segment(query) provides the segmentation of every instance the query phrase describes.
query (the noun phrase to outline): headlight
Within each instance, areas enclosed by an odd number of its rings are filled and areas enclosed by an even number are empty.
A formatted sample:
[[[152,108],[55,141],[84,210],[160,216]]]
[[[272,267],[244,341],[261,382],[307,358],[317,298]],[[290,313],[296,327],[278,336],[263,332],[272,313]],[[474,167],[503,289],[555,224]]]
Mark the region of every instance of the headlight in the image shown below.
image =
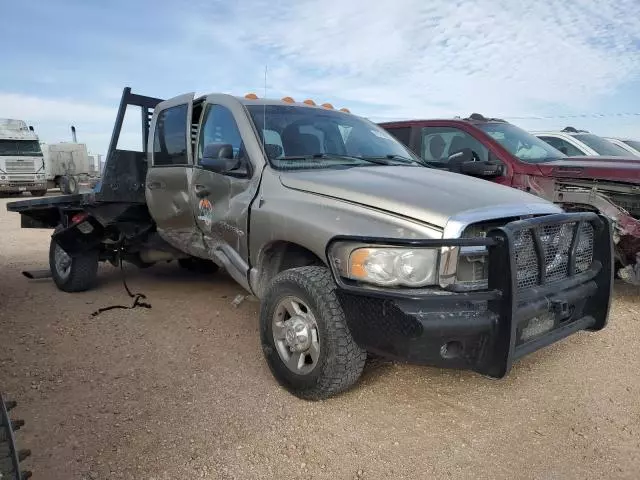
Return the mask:
[[[437,283],[437,273],[438,249],[422,248],[405,248],[389,246],[373,246],[338,244],[332,248],[329,254],[330,259],[340,276],[353,280],[365,282],[381,286],[392,286],[421,287]]]

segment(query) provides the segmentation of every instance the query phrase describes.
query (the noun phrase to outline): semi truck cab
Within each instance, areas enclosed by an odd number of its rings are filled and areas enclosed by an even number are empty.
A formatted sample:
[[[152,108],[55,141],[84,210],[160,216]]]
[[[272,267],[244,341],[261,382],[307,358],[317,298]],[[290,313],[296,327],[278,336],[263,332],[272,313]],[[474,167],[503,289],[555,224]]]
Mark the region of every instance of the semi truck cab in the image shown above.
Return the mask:
[[[46,192],[46,183],[44,162],[39,140],[32,127],[27,125],[23,120],[9,119],[0,119],[0,193],[17,194],[28,191],[35,196],[43,196]]]

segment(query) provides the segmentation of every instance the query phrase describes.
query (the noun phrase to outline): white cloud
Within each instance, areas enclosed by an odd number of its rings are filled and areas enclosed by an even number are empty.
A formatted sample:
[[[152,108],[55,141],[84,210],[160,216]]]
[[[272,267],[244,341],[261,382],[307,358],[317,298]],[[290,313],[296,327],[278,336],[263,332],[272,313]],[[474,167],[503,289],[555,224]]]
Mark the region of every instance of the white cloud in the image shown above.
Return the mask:
[[[203,93],[219,91],[241,95],[251,90],[262,96],[264,65],[268,65],[268,93],[270,97],[290,96],[331,102],[374,120],[465,115],[475,111],[494,116],[528,116],[595,111],[630,82],[640,80],[640,18],[637,14],[638,0],[555,0],[520,2],[509,0],[396,0],[392,1],[326,0],[215,2],[201,0],[201,4],[174,12],[172,23],[179,31],[132,41],[111,36],[108,43],[120,68],[109,71],[109,58],[105,58],[105,72],[76,70],[74,78],[86,78],[85,86],[98,104],[76,101],[71,94],[63,99],[0,92],[0,115],[31,120],[46,141],[68,140],[70,124],[77,125],[79,139],[96,152],[106,153],[123,79],[138,93],[167,97],[194,90]],[[598,125],[611,134],[616,129],[640,133],[640,119],[636,116],[583,125],[599,133]],[[572,121],[517,122],[539,128],[556,128]],[[123,140],[136,141],[138,125],[124,128]]]
[[[371,114],[376,110],[403,116],[428,116],[445,113],[466,114],[476,110],[498,114],[520,114],[555,104],[566,109],[589,109],[601,96],[610,94],[622,85],[640,75],[640,17],[636,16],[637,0],[554,0],[518,3],[510,0],[445,1],[402,0],[373,2],[363,0],[302,0],[286,5],[268,0],[237,2],[222,32],[216,28],[215,13],[195,20],[198,25],[208,25],[211,37],[217,42],[232,39],[237,58],[238,44],[245,52],[260,51],[262,55],[253,55],[252,60],[270,63],[270,85],[280,93],[297,92],[365,102],[372,105]]]

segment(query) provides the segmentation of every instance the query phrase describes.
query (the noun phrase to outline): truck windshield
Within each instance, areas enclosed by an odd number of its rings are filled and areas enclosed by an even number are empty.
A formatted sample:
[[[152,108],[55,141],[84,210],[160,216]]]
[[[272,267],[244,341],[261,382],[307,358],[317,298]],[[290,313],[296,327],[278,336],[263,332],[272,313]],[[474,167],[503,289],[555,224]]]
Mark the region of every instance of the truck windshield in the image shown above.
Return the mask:
[[[573,136],[594,150],[600,155],[617,156],[624,156],[622,157],[630,156],[631,153],[601,137],[591,134],[579,134]]]
[[[249,105],[247,108],[264,144],[270,162],[275,168],[286,169],[315,168],[329,168],[347,165],[354,166],[377,164],[388,165],[424,165],[421,160],[383,129],[372,122],[350,114],[333,110],[299,106],[271,105]]]
[[[42,152],[38,140],[0,140],[0,156],[42,156]]]
[[[477,126],[485,132],[499,143],[513,155],[527,163],[539,163],[566,158],[566,155],[561,152],[537,137],[514,125],[507,123],[488,122]]]

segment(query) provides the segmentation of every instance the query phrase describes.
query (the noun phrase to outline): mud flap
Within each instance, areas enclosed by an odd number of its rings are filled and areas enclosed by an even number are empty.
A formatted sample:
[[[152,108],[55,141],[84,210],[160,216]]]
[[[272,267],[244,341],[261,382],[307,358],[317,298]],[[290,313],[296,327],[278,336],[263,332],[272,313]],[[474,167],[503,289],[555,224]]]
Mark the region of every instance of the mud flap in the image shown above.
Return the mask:
[[[52,237],[65,252],[72,257],[86,251],[91,250],[99,246],[104,237],[104,228],[94,217],[88,217],[80,222],[76,223],[53,234]]]

